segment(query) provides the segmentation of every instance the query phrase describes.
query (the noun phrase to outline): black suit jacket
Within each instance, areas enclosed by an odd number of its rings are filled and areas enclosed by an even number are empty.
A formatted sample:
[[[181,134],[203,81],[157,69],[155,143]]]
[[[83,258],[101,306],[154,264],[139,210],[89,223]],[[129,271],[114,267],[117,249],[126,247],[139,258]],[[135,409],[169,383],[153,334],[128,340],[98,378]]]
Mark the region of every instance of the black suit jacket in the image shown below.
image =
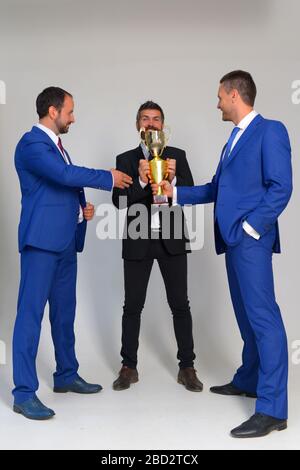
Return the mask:
[[[126,227],[126,233],[123,239],[123,244],[122,257],[125,259],[137,260],[144,259],[147,255],[150,241],[151,221],[151,204],[153,200],[150,183],[144,189],[140,186],[138,168],[140,159],[144,159],[142,148],[140,146],[117,156],[116,161],[116,168],[124,172],[133,178],[133,183],[128,189],[122,189],[114,188],[112,197],[114,205],[119,209],[127,207],[128,209],[135,204],[142,204],[146,207],[148,214],[148,235],[147,239],[141,237],[136,239],[130,238],[128,231],[129,224],[136,219],[140,215],[132,216],[127,214]],[[176,173],[177,181],[176,186],[194,186],[193,179],[184,151],[174,147],[166,147],[162,155],[162,159],[171,158],[176,160]],[[182,236],[179,240],[174,232],[174,222],[173,218],[175,213],[182,210],[180,206],[173,206],[171,212],[170,223],[170,238],[162,238],[166,251],[172,255],[184,254],[188,252],[187,246],[188,240],[184,234],[185,232],[183,227],[184,219],[182,216]],[[119,197],[122,196],[127,196],[127,204],[125,205]],[[168,206],[162,209],[170,211]]]

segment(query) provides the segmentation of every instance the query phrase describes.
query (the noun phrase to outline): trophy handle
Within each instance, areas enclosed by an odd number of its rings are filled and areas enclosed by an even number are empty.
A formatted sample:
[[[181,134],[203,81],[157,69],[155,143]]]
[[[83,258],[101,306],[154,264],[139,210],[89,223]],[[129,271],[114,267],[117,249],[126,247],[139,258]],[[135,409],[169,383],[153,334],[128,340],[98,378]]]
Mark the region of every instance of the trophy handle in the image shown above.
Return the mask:
[[[168,171],[166,170],[164,177],[165,180],[167,180],[168,176]],[[166,169],[167,167],[167,161],[165,167]]]
[[[169,141],[171,134],[171,128],[167,125],[163,127],[163,131],[165,135],[165,145],[166,143],[166,146]]]
[[[146,128],[142,127],[139,132],[141,140],[144,142],[145,142],[145,129]]]

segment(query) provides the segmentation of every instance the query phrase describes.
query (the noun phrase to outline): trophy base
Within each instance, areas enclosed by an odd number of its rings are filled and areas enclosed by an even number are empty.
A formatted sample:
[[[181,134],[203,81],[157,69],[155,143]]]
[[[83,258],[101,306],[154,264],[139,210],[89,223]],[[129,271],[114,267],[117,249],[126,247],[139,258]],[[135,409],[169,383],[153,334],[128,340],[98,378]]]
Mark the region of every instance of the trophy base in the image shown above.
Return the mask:
[[[168,197],[165,195],[154,195],[153,198],[153,205],[157,206],[164,205],[168,205]]]

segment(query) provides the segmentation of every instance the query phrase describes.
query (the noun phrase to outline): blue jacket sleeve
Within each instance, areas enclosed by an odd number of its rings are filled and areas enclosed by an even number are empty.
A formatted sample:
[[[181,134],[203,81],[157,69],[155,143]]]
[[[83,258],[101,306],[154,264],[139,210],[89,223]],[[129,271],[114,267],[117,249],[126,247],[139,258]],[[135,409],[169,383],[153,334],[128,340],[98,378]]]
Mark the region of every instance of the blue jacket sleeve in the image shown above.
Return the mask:
[[[177,186],[177,203],[181,205],[189,204],[193,205],[198,204],[203,204],[215,202],[216,187],[215,180],[215,175],[211,182],[204,185],[189,187]]]
[[[86,168],[74,165],[65,165],[60,162],[51,146],[43,142],[37,142],[35,143],[27,143],[21,144],[16,153],[16,168],[22,170],[27,170],[38,176],[42,177],[49,181],[54,182],[63,186],[76,187],[87,187],[109,191],[112,189],[113,181],[112,175],[110,171]]]
[[[288,203],[292,193],[292,178],[291,155],[291,149],[288,134],[284,125],[280,122],[272,121],[269,125],[264,136],[262,146],[262,163],[263,183],[267,189],[263,198],[258,206],[251,212],[247,218],[247,222],[262,236],[273,226],[277,219]]]

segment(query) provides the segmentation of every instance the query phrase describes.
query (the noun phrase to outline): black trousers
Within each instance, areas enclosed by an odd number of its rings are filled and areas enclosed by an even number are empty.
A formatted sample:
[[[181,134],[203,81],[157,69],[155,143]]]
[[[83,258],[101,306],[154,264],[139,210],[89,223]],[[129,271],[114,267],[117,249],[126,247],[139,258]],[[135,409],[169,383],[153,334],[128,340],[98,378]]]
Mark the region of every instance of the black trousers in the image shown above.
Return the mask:
[[[141,316],[145,301],[147,288],[154,259],[157,259],[164,282],[169,306],[173,315],[173,321],[178,350],[177,356],[180,368],[193,367],[193,362],[195,358],[192,330],[192,320],[187,292],[187,254],[172,256],[166,251],[161,240],[151,240],[149,253],[145,259],[141,260],[124,260],[125,305],[124,303],[122,322],[122,344],[121,355],[123,359],[122,364],[135,369],[137,365],[137,352],[138,348]]]

